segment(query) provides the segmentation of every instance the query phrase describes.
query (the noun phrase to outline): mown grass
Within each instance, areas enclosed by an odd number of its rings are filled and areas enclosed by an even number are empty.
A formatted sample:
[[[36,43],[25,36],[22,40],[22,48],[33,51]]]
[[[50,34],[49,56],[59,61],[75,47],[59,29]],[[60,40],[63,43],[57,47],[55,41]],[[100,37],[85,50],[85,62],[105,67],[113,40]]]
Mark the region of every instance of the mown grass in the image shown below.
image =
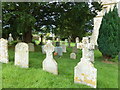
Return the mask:
[[[79,84],[75,84],[73,78],[74,80],[74,68],[80,60],[81,56],[81,51],[80,49],[77,55],[77,59],[75,60],[70,59],[69,56],[72,51],[72,49],[71,48],[67,48],[67,53],[66,53],[60,58],[54,57],[54,58],[58,64],[58,69],[59,75],[54,75],[50,73],[46,72],[42,70],[42,62],[45,58],[45,54],[42,54],[40,46],[36,46],[36,51],[34,52],[30,52],[29,59],[29,66],[31,66],[27,69],[21,68],[14,65],[14,48],[9,48],[9,58],[10,62],[7,64],[3,64],[2,73],[2,87],[5,88],[90,88],[90,87],[85,85]],[[117,62],[116,62],[112,64],[103,63],[102,61],[103,59],[101,53],[97,50],[95,50],[95,64],[94,64],[97,69],[97,88],[117,88],[118,86],[118,67]],[[113,61],[117,61],[117,58],[116,60]]]

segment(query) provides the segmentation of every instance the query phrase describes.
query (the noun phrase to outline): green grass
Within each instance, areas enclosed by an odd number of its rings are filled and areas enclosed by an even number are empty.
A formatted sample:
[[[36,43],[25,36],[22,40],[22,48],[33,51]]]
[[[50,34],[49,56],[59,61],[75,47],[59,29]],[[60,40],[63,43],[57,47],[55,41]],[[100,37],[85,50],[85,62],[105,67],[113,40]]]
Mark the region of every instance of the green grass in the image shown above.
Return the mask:
[[[14,65],[14,50],[13,48],[9,48],[9,58],[10,62],[7,64],[3,64],[2,73],[2,87],[5,88],[90,88],[90,87],[85,85],[79,84],[75,84],[73,78],[74,80],[74,68],[79,61],[80,61],[81,55],[81,50],[79,50],[79,52],[77,55],[77,59],[75,60],[70,59],[69,56],[72,51],[72,49],[71,48],[67,48],[67,53],[66,53],[60,58],[54,57],[54,58],[58,64],[58,69],[59,75],[54,75],[50,73],[46,72],[42,70],[42,62],[45,58],[45,55],[41,53],[41,49],[40,46],[37,46],[35,52],[30,52],[29,59],[30,64],[28,69],[21,68]],[[117,88],[118,86],[118,66],[116,61],[114,64],[110,64],[104,63],[102,61],[103,59],[100,52],[97,49],[95,52],[95,64],[94,64],[97,69],[97,87],[100,88]],[[117,59],[116,60],[117,62]]]

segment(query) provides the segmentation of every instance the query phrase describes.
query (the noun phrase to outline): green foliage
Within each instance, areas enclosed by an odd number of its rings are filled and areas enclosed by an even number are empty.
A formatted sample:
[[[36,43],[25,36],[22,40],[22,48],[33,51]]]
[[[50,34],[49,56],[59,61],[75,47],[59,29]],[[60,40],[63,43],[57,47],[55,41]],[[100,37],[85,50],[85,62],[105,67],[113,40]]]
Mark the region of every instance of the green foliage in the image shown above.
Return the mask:
[[[60,35],[62,37],[67,37],[70,35],[73,37],[79,36],[82,37],[85,33],[85,27],[89,27],[87,28],[89,29],[93,28],[90,26],[93,26],[89,24],[85,25],[95,16],[96,16],[95,10],[100,10],[101,8],[98,3],[92,3],[93,6],[90,8],[88,4],[89,3],[81,2],[56,2],[52,3],[46,2],[38,2],[40,3],[32,2],[20,2],[22,3],[16,2],[4,2],[2,3],[3,21],[3,27],[7,26],[5,25],[10,25],[10,27],[3,28],[3,36],[5,36],[7,34],[12,33],[14,38],[16,37],[22,32],[24,36],[24,33],[30,30],[41,31],[39,32],[47,33],[52,32],[56,34],[56,35]],[[44,26],[44,27],[42,30],[41,28]],[[93,8],[95,9],[92,9]]]
[[[118,15],[117,9],[116,6],[112,12],[111,10],[108,14],[107,12],[103,18],[101,26],[99,30],[98,43],[98,47],[101,52],[102,52],[103,56],[107,57],[111,57],[113,58],[117,55],[118,55],[119,50],[120,52],[120,33],[119,35],[120,31],[120,19]]]
[[[60,58],[55,58],[58,64],[58,69],[59,75],[54,75],[50,73],[46,72],[42,70],[42,62],[45,58],[46,57],[44,53],[43,55],[40,48],[40,46],[36,46],[38,47],[35,47],[36,52],[30,52],[29,63],[30,67],[27,69],[14,66],[14,48],[9,48],[9,59],[11,61],[7,64],[2,64],[2,87],[5,88],[91,88],[87,86],[82,84],[75,84],[74,81],[74,68],[80,60],[82,53],[79,49],[79,53],[77,55],[77,59],[75,60],[69,58],[69,56],[72,51],[72,49],[71,48],[67,48],[67,53],[66,53]],[[118,88],[118,65],[116,64],[109,64],[101,62],[103,60],[102,57],[101,53],[97,50],[95,50],[95,66],[97,69],[97,88]]]

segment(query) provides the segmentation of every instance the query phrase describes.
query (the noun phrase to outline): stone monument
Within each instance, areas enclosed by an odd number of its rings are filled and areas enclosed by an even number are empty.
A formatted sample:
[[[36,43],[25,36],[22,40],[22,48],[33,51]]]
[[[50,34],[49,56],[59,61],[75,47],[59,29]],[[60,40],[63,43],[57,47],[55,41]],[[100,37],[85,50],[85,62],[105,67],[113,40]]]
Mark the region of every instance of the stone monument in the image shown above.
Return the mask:
[[[19,43],[15,46],[15,65],[19,66],[23,68],[28,68],[29,66],[29,51],[28,44],[21,42]]]
[[[58,70],[57,63],[53,58],[53,54],[52,54],[54,51],[54,46],[53,46],[51,41],[49,39],[48,41],[44,47],[44,49],[46,53],[46,57],[43,62],[42,64],[43,68],[43,70],[47,71],[48,72],[52,73],[56,75],[58,74]]]
[[[76,59],[76,54],[75,53],[71,53],[70,56],[71,59]]]
[[[82,56],[81,60],[77,65],[76,67],[75,65],[74,72],[74,83],[79,83],[84,84],[90,86],[94,88],[96,88],[97,84],[97,69],[93,67],[95,66],[91,63],[91,59],[89,49],[93,49],[93,48],[90,44],[89,46],[89,42],[88,37],[83,37],[82,44],[81,42],[79,46],[82,50]]]
[[[66,46],[64,41],[62,44],[62,50],[65,54],[66,52]]]
[[[2,38],[0,40],[0,62],[4,63],[8,63],[9,62],[8,57],[8,41]]]
[[[29,49],[29,51],[35,51],[34,48],[34,44],[32,43],[28,43]]]
[[[8,41],[9,43],[13,41],[13,38],[11,32],[9,35]]]

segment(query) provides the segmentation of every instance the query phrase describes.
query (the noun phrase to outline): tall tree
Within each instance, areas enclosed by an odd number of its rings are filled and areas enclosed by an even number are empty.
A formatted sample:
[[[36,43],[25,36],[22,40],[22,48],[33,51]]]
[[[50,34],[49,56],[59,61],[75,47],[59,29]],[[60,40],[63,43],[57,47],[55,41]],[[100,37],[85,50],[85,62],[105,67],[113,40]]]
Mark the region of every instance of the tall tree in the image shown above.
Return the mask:
[[[86,23],[96,15],[96,10],[100,10],[100,5],[98,9],[97,7],[101,4],[96,3],[92,4],[92,7],[89,7],[88,3],[78,2],[80,3],[72,2],[52,2],[54,3],[45,2],[37,3],[29,2],[17,3],[19,2],[7,3],[6,2],[2,4],[3,8],[2,7],[3,15],[3,36],[6,36],[7,37],[10,32],[12,33],[15,38],[20,34],[18,33],[23,33],[23,38],[25,42],[31,42],[32,38],[31,35],[32,30],[36,30],[36,31],[40,32],[40,31],[45,33],[49,32],[53,32],[57,35],[63,36],[64,37],[68,36],[68,35],[73,37],[73,38],[79,35],[80,36],[82,37],[84,35],[85,31],[84,29],[86,25],[85,23]],[[46,30],[41,29],[43,26],[47,28]],[[88,23],[87,26],[90,26]],[[95,9],[92,9],[93,8]]]
[[[98,43],[98,47],[101,52],[103,56],[106,60],[112,58],[114,58],[117,54],[118,56],[118,52],[120,51],[120,37],[119,32],[120,34],[120,28],[119,30],[120,26],[120,25],[119,21],[120,23],[120,19],[118,15],[118,14],[117,10],[118,11],[116,7],[115,7],[113,11],[110,11],[108,14],[107,12],[103,18],[101,26],[99,30]]]

